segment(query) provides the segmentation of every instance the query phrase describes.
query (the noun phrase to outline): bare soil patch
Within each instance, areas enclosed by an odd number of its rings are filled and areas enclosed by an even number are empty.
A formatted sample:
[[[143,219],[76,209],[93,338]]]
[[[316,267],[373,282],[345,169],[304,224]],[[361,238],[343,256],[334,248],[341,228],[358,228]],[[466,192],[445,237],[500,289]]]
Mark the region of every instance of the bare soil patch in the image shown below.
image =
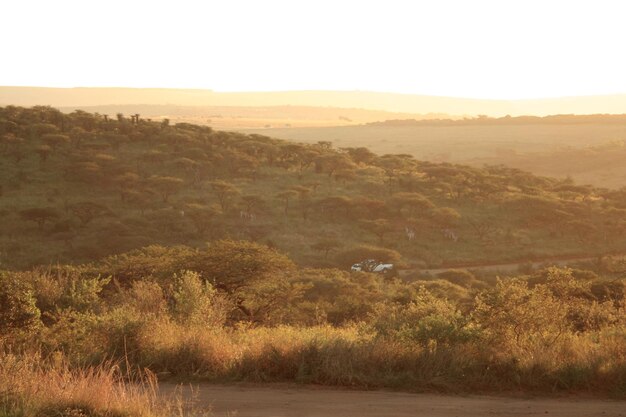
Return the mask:
[[[434,394],[419,394],[383,391],[358,391],[273,384],[260,386],[256,385],[233,385],[193,384],[178,388],[173,384],[162,384],[161,395],[168,396],[181,389],[184,398],[193,401],[198,408],[210,408],[213,416],[262,417],[379,417],[383,416],[404,417],[425,417],[512,416],[519,417],[528,416],[571,417],[626,417],[626,401],[619,401],[573,397],[561,398],[521,398],[486,396],[454,396]]]

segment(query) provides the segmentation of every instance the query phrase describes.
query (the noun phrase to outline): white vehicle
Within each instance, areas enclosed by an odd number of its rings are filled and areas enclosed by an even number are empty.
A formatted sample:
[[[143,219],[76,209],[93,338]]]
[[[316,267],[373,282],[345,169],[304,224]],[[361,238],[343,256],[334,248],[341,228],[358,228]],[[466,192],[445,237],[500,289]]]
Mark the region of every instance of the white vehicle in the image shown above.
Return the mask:
[[[388,275],[392,275],[396,272],[393,264],[385,263],[373,259],[369,259],[356,264],[352,265],[351,270],[354,271],[359,271],[377,273]]]

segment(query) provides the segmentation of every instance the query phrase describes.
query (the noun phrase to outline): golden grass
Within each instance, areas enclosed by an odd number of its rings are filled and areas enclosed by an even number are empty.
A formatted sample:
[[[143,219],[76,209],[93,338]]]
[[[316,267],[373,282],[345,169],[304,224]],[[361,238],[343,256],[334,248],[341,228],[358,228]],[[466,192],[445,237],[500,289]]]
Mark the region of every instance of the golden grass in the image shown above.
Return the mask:
[[[506,347],[488,346],[481,340],[449,346],[424,345],[378,337],[359,326],[336,328],[327,326],[305,327],[288,326],[229,329],[211,329],[183,326],[170,322],[157,322],[142,332],[139,345],[142,364],[160,372],[167,372],[178,378],[192,377],[216,381],[246,380],[255,382],[288,381],[336,386],[368,388],[394,388],[417,391],[462,392],[496,392],[525,391],[544,395],[553,392],[585,392],[620,397],[626,396],[626,332],[621,329],[579,335],[569,334],[548,349],[543,345],[523,351],[515,351]]]
[[[60,358],[45,362],[36,355],[24,355],[0,354],[0,416],[41,417],[83,417],[92,416],[113,417],[122,416],[145,417],[185,415],[186,410],[180,401],[167,402],[159,398],[157,381],[154,375],[148,371],[138,372],[129,380],[116,365],[104,365],[79,369],[72,369]]]

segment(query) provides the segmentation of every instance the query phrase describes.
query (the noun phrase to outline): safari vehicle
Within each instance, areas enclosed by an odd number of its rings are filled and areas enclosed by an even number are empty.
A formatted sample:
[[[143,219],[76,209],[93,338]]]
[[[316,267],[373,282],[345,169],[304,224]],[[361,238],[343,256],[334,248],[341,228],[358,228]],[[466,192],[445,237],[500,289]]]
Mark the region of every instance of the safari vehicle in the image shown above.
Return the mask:
[[[397,271],[395,270],[394,265],[389,263],[385,263],[372,259],[368,259],[356,264],[352,265],[351,270],[356,271],[368,272],[377,273],[385,275],[393,276],[397,275]]]

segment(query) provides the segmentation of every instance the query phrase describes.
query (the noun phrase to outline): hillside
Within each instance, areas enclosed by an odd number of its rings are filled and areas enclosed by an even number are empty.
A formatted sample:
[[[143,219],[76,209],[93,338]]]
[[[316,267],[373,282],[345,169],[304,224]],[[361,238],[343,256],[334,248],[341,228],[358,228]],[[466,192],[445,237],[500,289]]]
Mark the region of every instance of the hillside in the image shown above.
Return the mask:
[[[83,262],[153,244],[202,246],[208,241],[220,238],[247,239],[267,243],[282,250],[302,265],[346,267],[363,256],[400,257],[404,266],[434,266],[531,259],[567,254],[589,254],[626,250],[623,231],[626,224],[625,193],[575,185],[569,180],[545,178],[501,166],[478,169],[460,165],[419,161],[405,154],[378,156],[361,147],[334,149],[329,142],[301,144],[260,136],[216,131],[204,126],[150,122],[130,115],[111,119],[79,111],[67,115],[48,107],[22,108],[9,106],[0,109],[2,213],[1,265],[11,268],[56,262]],[[375,252],[360,245],[375,246],[398,252]]]
[[[279,91],[257,92],[222,92],[194,89],[134,88],[57,88],[0,86],[0,105],[50,105],[58,107],[78,107],[108,105],[134,105],[143,104],[156,105],[201,106],[306,106],[352,108],[419,114],[442,113],[453,115],[480,115],[501,116],[566,114],[623,113],[626,106],[626,95],[568,97],[530,100],[492,100],[362,91]]]
[[[180,400],[171,409],[151,400],[158,383],[168,378],[181,380],[273,382],[462,393],[573,393],[624,398],[626,377],[624,256],[601,256],[578,263],[576,270],[527,265],[514,272],[528,275],[498,279],[492,274],[459,269],[430,274],[402,271],[401,277],[349,270],[351,264],[371,257],[411,267],[538,259],[566,254],[587,256],[626,251],[626,192],[597,189],[500,166],[480,169],[459,165],[424,162],[402,154],[378,156],[363,148],[334,149],[328,141],[307,145],[260,136],[216,131],[204,126],[150,122],[134,115],[109,118],[80,111],[66,114],[49,107],[0,107],[0,257],[0,393],[0,408],[12,415],[109,415],[112,409],[132,410],[118,415],[153,415],[151,409],[180,410]],[[119,398],[111,409],[108,399]]]
[[[358,126],[346,126],[311,128],[281,128],[246,130],[242,132],[262,134],[283,139],[314,143],[322,138],[331,142],[338,147],[365,146],[377,154],[394,153],[407,153],[418,159],[440,162],[460,163],[480,167],[485,164],[496,165],[501,164],[525,170],[536,174],[560,178],[571,177],[578,183],[588,183],[603,187],[620,188],[626,184],[626,171],[617,145],[626,139],[626,117],[622,115],[561,115],[544,117],[514,117],[492,118],[485,117],[459,120],[397,120]]]

